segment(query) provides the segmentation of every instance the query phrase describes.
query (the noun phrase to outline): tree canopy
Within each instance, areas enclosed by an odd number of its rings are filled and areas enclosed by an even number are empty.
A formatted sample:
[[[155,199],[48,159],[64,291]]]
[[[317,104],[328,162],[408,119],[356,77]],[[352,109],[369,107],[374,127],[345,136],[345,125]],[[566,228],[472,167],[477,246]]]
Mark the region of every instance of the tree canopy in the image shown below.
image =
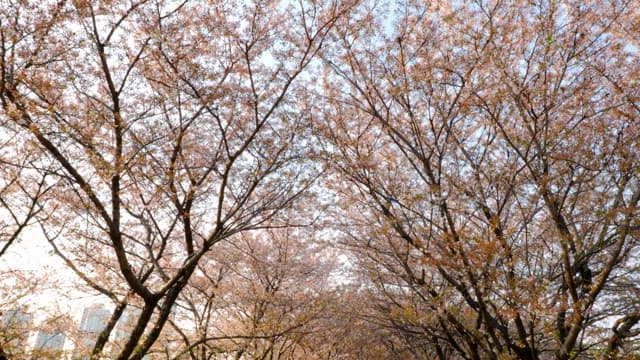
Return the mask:
[[[593,1],[306,1],[104,0],[40,1],[0,0],[0,262],[21,242],[44,242],[74,277],[77,291],[98,296],[110,312],[92,336],[67,314],[52,314],[41,328],[45,334],[64,333],[75,357],[124,359],[570,359],[640,357],[640,125],[640,4],[637,0]],[[47,281],[34,281],[17,271],[1,268],[0,312],[18,308]],[[24,341],[9,340],[25,331],[3,321],[0,332],[0,356],[26,356]]]

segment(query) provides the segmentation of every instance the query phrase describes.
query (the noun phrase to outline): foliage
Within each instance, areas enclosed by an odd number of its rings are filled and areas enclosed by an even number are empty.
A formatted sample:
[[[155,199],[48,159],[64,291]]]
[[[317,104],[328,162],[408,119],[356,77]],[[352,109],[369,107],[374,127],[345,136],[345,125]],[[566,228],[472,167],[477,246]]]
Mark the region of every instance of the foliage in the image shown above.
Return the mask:
[[[606,349],[603,356],[613,356],[637,338],[638,308],[637,295],[639,168],[640,133],[635,123],[640,112],[635,82],[638,77],[637,12],[633,2],[592,2],[434,3],[431,7],[410,3],[403,4],[389,34],[376,31],[387,24],[367,12],[339,35],[341,56],[326,54],[325,61],[329,69],[322,92],[325,126],[320,130],[331,142],[326,153],[345,182],[335,186],[343,201],[345,243],[356,252],[360,269],[371,282],[371,290],[385,324],[404,336],[408,348],[429,358],[571,358],[587,356],[595,349]],[[616,321],[610,332],[601,330],[611,320]]]
[[[640,116],[640,5],[637,0],[541,1],[325,1],[87,0],[35,1],[0,0],[0,257],[6,257],[36,224],[51,250],[77,278],[79,291],[94,294],[111,303],[110,316],[90,345],[70,319],[63,317],[68,338],[93,359],[191,358],[454,359],[557,359],[635,356],[640,335],[639,271]],[[19,288],[20,274],[1,270],[10,277],[2,307],[16,307],[27,289],[39,289],[41,281]]]

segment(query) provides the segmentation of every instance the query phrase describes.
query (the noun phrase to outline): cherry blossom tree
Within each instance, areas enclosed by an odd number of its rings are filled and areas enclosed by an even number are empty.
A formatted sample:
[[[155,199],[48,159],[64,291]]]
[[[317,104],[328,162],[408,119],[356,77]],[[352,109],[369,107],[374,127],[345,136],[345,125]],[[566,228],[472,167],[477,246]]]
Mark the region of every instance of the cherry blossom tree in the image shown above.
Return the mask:
[[[353,249],[362,273],[371,281],[368,290],[380,310],[377,317],[382,326],[395,328],[410,353],[423,358],[540,358],[613,357],[638,350],[633,345],[639,334],[637,293],[639,172],[638,89],[634,82],[638,77],[637,2],[475,2],[464,3],[434,2],[429,6],[408,1],[398,5],[397,18],[391,23],[379,14],[394,10],[362,9],[359,18],[350,18],[351,26],[341,28],[340,44],[326,53],[327,76],[321,92],[324,127],[319,130],[327,140],[327,159],[335,164],[334,191],[342,198],[344,243]]]
[[[322,320],[327,317],[335,294],[328,280],[332,270],[331,250],[321,246],[309,230],[302,228],[279,229],[246,234],[236,240],[220,244],[218,255],[203,262],[194,275],[193,280],[177,302],[184,318],[177,317],[174,326],[183,341],[182,353],[187,354],[195,360],[211,356],[224,357],[266,359],[312,358],[317,349],[311,339],[326,330]],[[188,326],[181,325],[185,320],[194,325]]]
[[[637,0],[539,1],[330,1],[82,0],[32,1],[0,0],[0,259],[5,258],[35,223],[53,252],[75,274],[81,291],[97,294],[112,304],[110,319],[82,355],[92,358],[255,358],[560,359],[637,357],[640,334],[639,272],[640,116],[640,5]],[[0,289],[7,307],[20,301],[19,275],[0,269],[15,286]]]
[[[2,1],[1,60],[2,121],[60,167],[54,172],[44,172],[56,181],[51,202],[40,204],[48,216],[39,223],[53,249],[91,290],[110,298],[116,308],[92,350],[92,359],[101,357],[119,317],[133,304],[142,308],[125,344],[113,359],[141,359],[158,339],[180,295],[201,261],[222,241],[234,238],[248,230],[292,226],[278,213],[291,207],[316,179],[320,169],[308,161],[306,141],[308,109],[297,101],[306,95],[297,80],[313,60],[339,19],[349,11],[349,3],[251,1],[88,1],[24,2]]]

